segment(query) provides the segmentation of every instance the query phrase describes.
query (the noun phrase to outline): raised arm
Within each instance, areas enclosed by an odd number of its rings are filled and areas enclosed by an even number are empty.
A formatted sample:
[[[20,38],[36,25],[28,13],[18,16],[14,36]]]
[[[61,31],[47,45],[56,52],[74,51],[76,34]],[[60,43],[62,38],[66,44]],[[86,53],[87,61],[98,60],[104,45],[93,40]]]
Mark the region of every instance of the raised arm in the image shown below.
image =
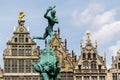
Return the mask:
[[[46,13],[44,14],[44,18],[48,19],[50,17],[48,16],[47,15],[50,10],[51,9],[47,9]]]

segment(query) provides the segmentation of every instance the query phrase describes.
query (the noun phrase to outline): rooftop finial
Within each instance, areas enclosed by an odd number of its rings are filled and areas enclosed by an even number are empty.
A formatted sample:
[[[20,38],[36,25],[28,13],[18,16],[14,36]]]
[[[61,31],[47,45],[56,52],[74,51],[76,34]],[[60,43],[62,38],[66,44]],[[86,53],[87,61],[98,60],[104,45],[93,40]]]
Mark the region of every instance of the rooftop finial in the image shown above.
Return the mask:
[[[82,46],[83,40],[80,40],[80,44],[82,48]]]
[[[117,52],[118,53],[120,53],[120,47]]]
[[[92,33],[88,32],[86,34],[88,38],[89,40],[89,38],[91,34]]]
[[[60,35],[60,28],[58,28],[58,35]]]
[[[104,52],[104,58],[106,58],[106,52]]]
[[[95,40],[96,48],[98,46],[98,42],[99,41]]]

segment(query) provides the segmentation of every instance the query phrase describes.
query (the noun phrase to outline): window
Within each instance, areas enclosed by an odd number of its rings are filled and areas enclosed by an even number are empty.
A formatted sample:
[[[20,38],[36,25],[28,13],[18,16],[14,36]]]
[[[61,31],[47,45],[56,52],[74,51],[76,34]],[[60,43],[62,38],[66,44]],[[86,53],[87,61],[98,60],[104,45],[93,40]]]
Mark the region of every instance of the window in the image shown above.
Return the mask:
[[[76,76],[76,80],[82,80],[82,77],[80,76]]]
[[[26,38],[25,41],[28,42],[28,38]]]
[[[78,65],[78,69],[81,70],[81,65]]]
[[[10,61],[11,60],[7,59],[5,60],[5,64],[4,68],[5,66],[5,71],[6,73],[10,73]]]
[[[16,74],[17,70],[17,60],[12,60],[12,72],[14,73],[15,72]]]
[[[96,54],[94,52],[93,56],[94,60],[96,58]]]
[[[105,76],[101,76],[100,75],[99,80],[105,80]],[[114,80],[114,79],[113,78],[113,80]],[[116,78],[116,80],[117,80],[117,79]]]
[[[19,61],[19,72],[24,72],[24,60],[22,59],[20,60]]]
[[[38,80],[38,78],[37,77],[33,77],[33,80]]]
[[[89,66],[88,62],[84,62],[83,64],[83,68],[86,69],[90,68],[89,67]]]
[[[10,77],[7,76],[3,79],[6,80],[10,80]]]
[[[17,49],[12,49],[12,55],[15,56],[17,55]]]
[[[17,54],[17,45],[12,45],[12,49],[11,52],[13,56],[16,56]]]
[[[89,80],[89,76],[84,76],[84,80]]]
[[[120,63],[118,63],[118,69],[120,69]]]
[[[91,62],[91,69],[96,69],[96,62]]]
[[[20,33],[19,38],[19,42],[24,42],[24,35],[23,34],[21,35]]]
[[[88,58],[91,59],[91,55],[92,54],[88,53]]]
[[[15,37],[14,42],[17,42],[17,38],[16,39]]]
[[[68,74],[67,72],[68,80],[73,80],[73,74],[69,72]]]
[[[101,70],[101,65],[98,66],[99,70]]]
[[[97,76],[92,76],[92,80],[97,80]]]
[[[26,55],[31,55],[31,49],[26,49]]]
[[[118,80],[120,80],[120,72],[118,75]]]
[[[113,73],[112,76],[113,80],[117,80],[117,73]]]
[[[12,77],[12,80],[17,80],[17,77]]]
[[[66,80],[66,73],[61,73],[61,80]]]
[[[83,54],[83,58],[86,58],[86,54],[84,52]]]
[[[19,46],[19,55],[22,56],[24,55],[24,46]]]
[[[31,60],[26,60],[26,72],[29,72],[27,73],[31,72]]]

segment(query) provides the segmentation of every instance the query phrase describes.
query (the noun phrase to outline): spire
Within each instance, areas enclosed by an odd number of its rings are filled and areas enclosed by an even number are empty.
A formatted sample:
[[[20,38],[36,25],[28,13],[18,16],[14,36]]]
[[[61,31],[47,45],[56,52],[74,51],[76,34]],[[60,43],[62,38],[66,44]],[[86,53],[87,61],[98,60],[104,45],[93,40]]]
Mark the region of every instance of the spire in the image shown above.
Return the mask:
[[[96,40],[95,39],[96,49],[98,45],[98,41]]]
[[[89,40],[91,34],[92,33],[88,32],[86,34]]]
[[[17,30],[16,29],[15,25],[13,31]]]
[[[80,40],[80,47],[82,47],[83,40]]]
[[[86,42],[87,40],[87,45],[91,45],[91,42],[90,37],[91,33],[89,32],[86,33],[87,38]]]
[[[65,38],[65,48],[67,51],[67,40]]]
[[[60,35],[60,28],[58,26],[58,35]]]
[[[27,28],[28,32],[29,30],[29,25]]]
[[[119,55],[120,51],[120,47],[117,52]]]
[[[106,52],[104,52],[104,63],[106,66]]]
[[[104,58],[106,58],[106,52],[104,52]]]

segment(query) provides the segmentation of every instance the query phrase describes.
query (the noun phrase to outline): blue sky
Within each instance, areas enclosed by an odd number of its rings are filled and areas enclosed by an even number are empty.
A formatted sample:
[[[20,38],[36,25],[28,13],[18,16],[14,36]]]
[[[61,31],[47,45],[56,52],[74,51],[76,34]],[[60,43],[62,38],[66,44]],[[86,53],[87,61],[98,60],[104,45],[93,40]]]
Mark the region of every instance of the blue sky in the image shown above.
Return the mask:
[[[58,26],[60,28],[61,32],[61,36],[64,42],[64,39],[67,39],[68,43],[68,49],[70,53],[73,49],[79,57],[80,53],[80,40],[82,39],[85,41],[82,43],[85,43],[86,38],[85,33],[89,31],[90,33],[91,31],[91,38],[94,45],[94,41],[97,40],[98,42],[98,51],[99,55],[103,55],[104,52],[108,53],[107,54],[107,66],[110,67],[111,63],[111,56],[115,56],[116,55],[116,51],[120,48],[120,36],[119,38],[120,30],[120,4],[119,6],[120,2],[119,0],[73,0],[11,0],[3,0],[1,1],[0,2],[0,28],[0,42],[0,57],[1,63],[0,63],[3,67],[3,52],[6,47],[6,38],[12,39],[11,38],[13,35],[13,28],[18,26],[17,21],[19,12],[24,11],[27,16],[24,19],[26,20],[25,25],[25,26],[30,28],[30,33],[31,37],[35,35],[42,35],[44,32],[44,30],[47,25],[47,21],[43,16],[46,10],[49,6],[56,5],[56,9],[57,13],[56,16],[57,16],[59,20],[59,24],[57,24],[54,26],[54,30],[57,30]],[[42,49],[43,47],[44,49],[44,41],[37,41],[37,45],[40,45]]]

